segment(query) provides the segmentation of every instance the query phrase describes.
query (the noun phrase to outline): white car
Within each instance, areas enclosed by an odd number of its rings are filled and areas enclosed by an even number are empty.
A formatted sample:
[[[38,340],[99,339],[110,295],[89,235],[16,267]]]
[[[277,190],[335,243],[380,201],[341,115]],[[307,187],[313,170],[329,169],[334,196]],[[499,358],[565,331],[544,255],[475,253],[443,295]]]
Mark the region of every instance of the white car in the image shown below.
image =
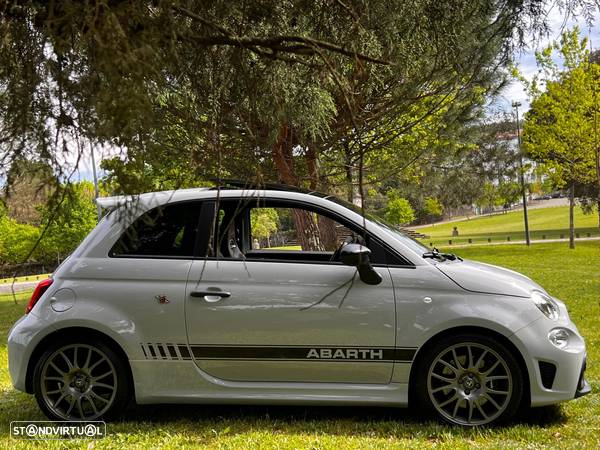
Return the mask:
[[[311,404],[419,406],[454,424],[470,426],[497,423],[511,418],[520,406],[541,406],[569,400],[591,391],[584,377],[586,356],[584,340],[570,319],[565,305],[530,279],[513,271],[432,251],[376,219],[366,219],[335,198],[285,189],[253,189],[223,188],[183,190],[98,199],[108,213],[77,249],[52,275],[38,285],[23,317],[11,329],[8,340],[10,374],[16,389],[34,394],[40,407],[49,418],[64,420],[110,419],[120,414],[130,399],[140,404],[162,403]]]

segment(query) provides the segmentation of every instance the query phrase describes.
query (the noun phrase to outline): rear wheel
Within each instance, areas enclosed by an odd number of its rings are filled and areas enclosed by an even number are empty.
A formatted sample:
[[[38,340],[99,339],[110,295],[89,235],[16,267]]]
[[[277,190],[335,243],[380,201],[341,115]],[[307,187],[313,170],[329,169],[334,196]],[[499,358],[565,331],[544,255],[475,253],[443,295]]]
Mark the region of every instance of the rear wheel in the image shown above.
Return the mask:
[[[122,411],[128,401],[130,388],[125,363],[121,357],[102,341],[94,340],[86,343],[56,342],[50,345],[42,355],[36,366],[34,373],[34,393],[39,406],[49,418],[57,420],[93,420],[114,418]]]
[[[448,338],[434,345],[422,359],[417,370],[416,395],[421,405],[427,405],[427,409],[449,423],[465,426],[477,426],[503,422],[511,418],[518,409],[523,395],[523,377],[518,363],[512,354],[501,343],[488,337],[475,334],[463,334]]]

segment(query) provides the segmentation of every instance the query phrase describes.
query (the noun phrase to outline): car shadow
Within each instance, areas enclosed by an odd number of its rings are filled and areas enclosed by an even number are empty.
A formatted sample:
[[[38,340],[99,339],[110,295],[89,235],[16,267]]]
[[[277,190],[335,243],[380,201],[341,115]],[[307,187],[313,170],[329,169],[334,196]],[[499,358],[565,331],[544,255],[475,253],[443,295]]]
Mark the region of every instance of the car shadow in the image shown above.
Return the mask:
[[[362,424],[369,423],[374,425],[387,422],[393,422],[407,426],[407,430],[425,425],[436,425],[447,429],[446,425],[409,408],[354,406],[331,406],[227,405],[179,405],[163,404],[161,405],[136,405],[129,409],[121,420],[130,421],[157,422],[192,421],[196,422],[211,421],[236,421],[292,423],[309,421],[326,423],[332,421],[356,422]],[[528,408],[522,411],[510,422],[499,428],[521,425],[544,427],[565,423],[568,419],[558,404],[536,408]]]

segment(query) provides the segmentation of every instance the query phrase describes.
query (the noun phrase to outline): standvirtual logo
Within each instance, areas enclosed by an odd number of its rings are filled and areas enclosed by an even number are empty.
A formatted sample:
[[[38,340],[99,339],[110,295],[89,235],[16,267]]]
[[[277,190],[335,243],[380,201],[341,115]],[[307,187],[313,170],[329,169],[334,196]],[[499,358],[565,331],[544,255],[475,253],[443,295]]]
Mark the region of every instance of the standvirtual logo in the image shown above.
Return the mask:
[[[14,438],[19,439],[42,440],[51,439],[55,440],[64,439],[99,439],[106,436],[106,423],[102,421],[83,421],[79,422],[61,421],[14,421],[10,423],[10,435]]]

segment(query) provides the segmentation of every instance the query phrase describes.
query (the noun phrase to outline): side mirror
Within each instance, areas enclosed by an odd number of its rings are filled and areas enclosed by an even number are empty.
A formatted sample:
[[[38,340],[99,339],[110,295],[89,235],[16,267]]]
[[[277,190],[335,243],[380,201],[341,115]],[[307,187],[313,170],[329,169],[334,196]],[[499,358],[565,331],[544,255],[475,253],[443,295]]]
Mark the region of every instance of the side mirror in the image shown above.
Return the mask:
[[[358,267],[357,268],[360,278],[364,283],[371,285],[376,285],[381,283],[382,279],[380,275],[375,271],[370,262],[370,257],[371,251],[366,247],[359,244],[351,243],[343,246],[340,252],[340,260],[346,265]]]

